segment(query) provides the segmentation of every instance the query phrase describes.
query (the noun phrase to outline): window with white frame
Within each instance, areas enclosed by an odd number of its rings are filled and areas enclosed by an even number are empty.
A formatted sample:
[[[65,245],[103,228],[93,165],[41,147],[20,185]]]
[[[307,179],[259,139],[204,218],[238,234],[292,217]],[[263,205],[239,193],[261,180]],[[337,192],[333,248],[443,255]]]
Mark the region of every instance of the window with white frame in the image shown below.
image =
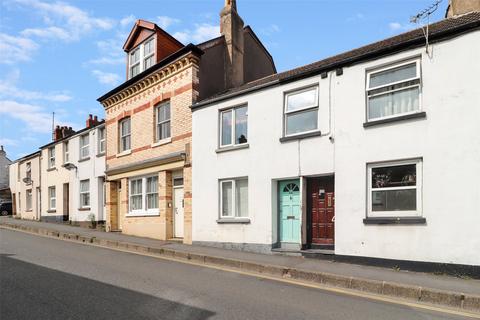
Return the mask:
[[[367,71],[367,120],[370,121],[418,112],[420,108],[421,82],[420,67],[420,60],[415,60],[398,64],[377,70]]]
[[[69,163],[70,159],[69,158],[69,141],[65,141],[67,142],[64,142],[63,146],[64,158],[63,156],[64,163]]]
[[[87,134],[80,136],[80,159],[85,159],[89,157],[89,148],[90,138],[88,132]]]
[[[31,162],[27,162],[26,165],[26,177],[29,182],[31,181]]]
[[[171,113],[170,102],[166,102],[159,105],[155,108],[156,116],[156,140],[159,141],[171,137]]]
[[[148,176],[146,177],[141,177],[133,178],[129,179],[129,215],[135,215],[137,214],[142,215],[158,215],[159,211],[158,198],[158,176]]]
[[[130,78],[134,77],[140,73],[141,66],[140,59],[140,48],[138,48],[136,49],[130,53]]]
[[[287,136],[303,133],[313,132],[318,130],[318,112],[319,108],[318,101],[318,86],[311,87],[291,92],[285,94],[284,124],[285,130],[284,134]]]
[[[80,207],[82,208],[86,208],[90,207],[90,183],[89,179],[85,179],[87,180],[81,180],[80,183]]]
[[[30,189],[28,190],[26,190],[26,210],[28,210],[28,211],[32,210],[32,190]]]
[[[130,150],[131,146],[131,125],[130,118],[126,118],[126,119],[121,120],[119,124],[119,137],[120,135],[119,148],[120,152],[122,152]]]
[[[385,217],[422,216],[422,159],[415,160],[401,161],[373,164],[369,164],[367,168],[368,172],[368,208],[367,212],[369,217]]]
[[[49,205],[49,209],[51,210],[55,210],[56,208],[56,190],[55,186],[51,186],[49,187],[48,188]]]
[[[235,218],[248,217],[248,178],[237,178],[239,179],[220,180],[220,218]]]
[[[55,166],[55,147],[52,147],[48,148],[48,168],[54,168]]]
[[[155,38],[150,38],[138,46],[137,48],[130,52],[129,57],[129,79],[137,75],[155,64]]]
[[[248,106],[241,106],[225,110],[220,111],[220,147],[239,145],[244,144],[248,142]]]
[[[105,127],[98,129],[98,153],[101,154],[105,153],[105,145],[106,141],[105,136]]]

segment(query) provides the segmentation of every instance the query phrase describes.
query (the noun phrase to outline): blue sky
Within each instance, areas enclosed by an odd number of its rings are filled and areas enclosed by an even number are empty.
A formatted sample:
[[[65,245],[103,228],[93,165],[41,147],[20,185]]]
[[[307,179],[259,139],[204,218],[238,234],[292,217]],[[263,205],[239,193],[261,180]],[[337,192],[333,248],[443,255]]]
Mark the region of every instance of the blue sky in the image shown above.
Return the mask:
[[[4,145],[10,158],[14,159],[35,151],[42,145],[51,141],[51,113],[55,112],[56,124],[82,128],[89,113],[104,117],[103,109],[96,99],[125,80],[125,54],[121,48],[136,19],[145,19],[156,23],[184,43],[198,43],[219,35],[219,12],[224,4],[224,0],[124,0],[58,1],[38,0],[0,0],[0,144]],[[403,32],[415,27],[409,23],[410,17],[431,4],[433,0],[253,0],[237,0],[238,10],[245,23],[250,25],[269,50],[274,58],[279,72],[313,62],[329,56]],[[443,0],[437,12],[432,15],[431,22],[443,19],[448,0]]]

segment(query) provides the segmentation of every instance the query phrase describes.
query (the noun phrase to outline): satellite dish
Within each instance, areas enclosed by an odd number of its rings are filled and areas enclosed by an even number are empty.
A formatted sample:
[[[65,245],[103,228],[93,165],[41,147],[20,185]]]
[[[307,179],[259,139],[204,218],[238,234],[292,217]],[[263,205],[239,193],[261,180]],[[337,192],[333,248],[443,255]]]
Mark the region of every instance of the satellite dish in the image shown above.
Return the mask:
[[[31,178],[27,177],[25,177],[24,179],[23,177],[23,182],[26,184],[31,184],[32,182]]]

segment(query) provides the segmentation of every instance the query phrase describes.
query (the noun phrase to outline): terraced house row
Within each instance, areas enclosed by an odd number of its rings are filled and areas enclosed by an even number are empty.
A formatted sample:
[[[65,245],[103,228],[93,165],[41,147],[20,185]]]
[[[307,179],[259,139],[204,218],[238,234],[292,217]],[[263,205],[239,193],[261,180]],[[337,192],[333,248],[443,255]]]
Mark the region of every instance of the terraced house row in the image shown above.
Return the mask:
[[[266,253],[281,252],[332,254],[377,262],[384,259],[463,266],[480,265],[480,233],[480,190],[476,177],[480,176],[480,135],[476,134],[480,120],[480,91],[477,76],[480,72],[480,2],[451,1],[445,20],[288,71],[277,73],[272,57],[249,26],[245,26],[237,11],[236,1],[227,0],[220,14],[221,36],[199,44],[184,45],[153,23],[142,20],[136,22],[123,47],[127,57],[126,81],[98,99],[105,109],[105,123],[90,118],[93,124],[80,132],[69,133],[12,165],[10,178],[18,215],[28,218],[86,221],[89,213],[104,224],[106,230],[165,240],[178,239],[188,244],[213,246]],[[68,141],[72,141],[67,153],[75,159],[61,168],[56,164]],[[87,131],[90,135],[89,152],[84,150]]]

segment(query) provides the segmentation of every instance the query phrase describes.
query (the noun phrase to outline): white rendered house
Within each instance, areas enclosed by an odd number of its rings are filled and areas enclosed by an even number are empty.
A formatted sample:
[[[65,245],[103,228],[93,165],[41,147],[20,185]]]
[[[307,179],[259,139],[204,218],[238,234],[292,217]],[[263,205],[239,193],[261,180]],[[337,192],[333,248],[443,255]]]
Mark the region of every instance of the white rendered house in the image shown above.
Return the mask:
[[[480,187],[477,179],[480,175],[480,87],[478,77],[480,73],[480,13],[475,12],[446,19],[430,25],[428,53],[422,30],[418,29],[302,67],[258,80],[193,105],[193,243],[253,251],[268,252],[276,248],[285,250],[326,249],[338,256],[346,256],[474,266],[480,265]]]

